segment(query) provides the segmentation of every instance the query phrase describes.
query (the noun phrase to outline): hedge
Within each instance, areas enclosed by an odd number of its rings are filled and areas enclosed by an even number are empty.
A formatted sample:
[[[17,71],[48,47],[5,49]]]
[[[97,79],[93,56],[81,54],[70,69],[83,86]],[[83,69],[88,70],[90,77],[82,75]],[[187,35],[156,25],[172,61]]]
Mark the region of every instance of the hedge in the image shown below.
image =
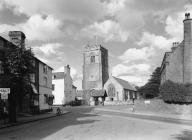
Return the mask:
[[[168,103],[185,104],[192,103],[192,84],[186,83],[188,84],[176,83],[173,82],[169,80],[167,81],[160,86],[160,93],[162,97],[163,100]]]

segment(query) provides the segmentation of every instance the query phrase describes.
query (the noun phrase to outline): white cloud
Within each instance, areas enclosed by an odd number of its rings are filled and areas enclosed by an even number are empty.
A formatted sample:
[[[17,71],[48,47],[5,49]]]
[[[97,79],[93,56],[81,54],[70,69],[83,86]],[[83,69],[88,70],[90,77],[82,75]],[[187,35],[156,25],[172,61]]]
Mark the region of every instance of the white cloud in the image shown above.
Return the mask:
[[[173,40],[171,39],[166,39],[165,37],[156,35],[148,32],[143,32],[141,39],[137,44],[140,46],[147,46],[153,48],[157,48],[167,50],[169,50],[171,46]]]
[[[62,34],[60,28],[62,25],[62,23],[57,19],[53,17],[55,16],[50,15],[45,18],[39,15],[34,15],[30,17],[26,23],[20,25],[22,29],[25,33],[28,39],[31,40],[41,40],[48,41],[50,39],[54,39],[59,38]]]
[[[137,64],[128,66],[123,64],[119,64],[115,66],[112,68],[112,75],[116,76],[127,75],[133,75],[137,74],[138,75],[142,75],[149,74],[150,66],[151,65],[145,64]]]
[[[173,16],[168,16],[166,20],[166,23],[165,30],[170,37],[175,39],[175,41],[181,41],[183,38],[183,22],[182,22],[184,18],[184,14],[178,13],[180,14],[177,14],[176,18],[172,17]]]
[[[133,48],[127,49],[120,57],[119,55],[119,59],[120,59],[124,62],[122,63],[127,63],[138,60],[148,60],[148,59],[153,53],[153,49],[146,47],[139,49]]]
[[[60,28],[62,25],[62,23],[57,19],[53,17],[55,16],[50,15],[45,18],[39,15],[33,15],[28,19],[26,23],[19,24],[14,26],[15,25],[10,25],[4,24],[0,25],[0,32],[7,32],[13,30],[19,30],[24,32],[28,40],[34,40],[49,41],[49,39],[53,39],[60,38],[63,34]]]
[[[81,31],[83,35],[87,37],[92,38],[95,36],[98,36],[105,39],[106,43],[108,41],[114,40],[116,41],[125,42],[127,40],[129,33],[126,31],[122,30],[119,24],[117,24],[119,23],[114,21],[108,20],[106,20],[102,22],[96,22],[82,29],[82,31]]]
[[[132,84],[136,85],[137,86],[142,86],[147,82],[149,77],[147,76],[139,76],[135,75],[133,76],[119,76],[119,78],[123,79],[131,83]]]
[[[125,8],[125,0],[111,0],[107,2],[106,3],[106,7],[107,13],[111,14],[109,15],[114,15],[120,11]]]
[[[61,45],[63,44],[57,43],[52,43],[48,44],[44,44],[40,46],[37,46],[33,47],[33,50],[36,54],[39,50],[40,51],[46,54],[46,55],[50,55],[56,53],[57,53],[56,50],[57,49],[63,46]]]
[[[3,0],[6,4],[8,6],[12,8],[17,14],[22,13],[27,14],[25,15],[31,16],[37,14],[44,15],[48,15],[52,14],[56,16],[58,18],[64,20],[68,19],[77,21],[86,19],[88,20],[92,19],[96,19],[99,16],[103,15],[104,12],[105,14],[105,9],[103,8],[103,4],[99,1],[101,0],[91,0],[93,1],[87,0],[83,0],[79,1],[75,0],[56,0],[58,1],[50,0],[7,0]]]

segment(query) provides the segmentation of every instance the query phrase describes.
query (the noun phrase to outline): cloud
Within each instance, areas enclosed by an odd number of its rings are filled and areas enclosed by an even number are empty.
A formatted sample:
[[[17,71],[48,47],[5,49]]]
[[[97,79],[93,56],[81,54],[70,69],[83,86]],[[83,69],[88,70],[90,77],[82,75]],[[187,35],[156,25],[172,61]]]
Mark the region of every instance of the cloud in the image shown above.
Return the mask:
[[[146,46],[150,47],[155,48],[166,50],[169,50],[171,46],[173,40],[172,39],[168,39],[162,36],[160,36],[147,32],[143,32],[141,39],[137,44],[140,46]]]
[[[111,41],[111,40],[116,41],[125,42],[127,40],[129,33],[127,31],[123,31],[118,23],[119,22],[117,22],[110,20],[106,20],[102,22],[96,22],[90,25],[85,28],[82,29],[82,34],[87,37],[93,38],[94,36],[98,36],[105,39],[106,42]]]
[[[25,33],[28,39],[31,40],[42,40],[46,41],[50,39],[54,39],[59,38],[62,34],[62,32],[60,28],[62,25],[62,23],[57,19],[53,17],[55,16],[50,15],[44,18],[42,16],[38,15],[34,15],[30,17],[26,23],[20,25],[22,29]]]
[[[40,46],[37,46],[33,47],[33,51],[36,53],[40,51],[47,55],[49,55],[57,53],[56,50],[61,47],[62,47],[62,44],[58,43],[52,43],[48,44],[44,44]]]
[[[59,0],[55,1],[51,0],[31,0],[33,1],[20,0],[14,1],[16,0],[4,0],[5,4],[13,9],[17,14],[22,13],[26,14],[26,15],[30,16],[38,14],[43,15],[54,15],[58,18],[64,20],[68,19],[69,20],[76,20],[76,22],[82,21],[83,20],[87,20],[87,21],[91,20],[96,19],[104,13],[105,9],[103,8],[103,4],[98,0],[91,1],[89,0],[80,0],[82,1],[74,0]]]
[[[120,78],[130,82],[138,86],[144,85],[147,81],[149,77],[150,73],[150,68],[151,68],[149,64],[140,64],[130,65],[130,66],[122,64],[119,64],[115,66],[112,69],[112,75],[113,75]]]
[[[26,23],[24,23],[16,25],[10,25],[4,24],[0,25],[0,32],[7,32],[11,30],[20,30],[24,32],[28,40],[35,40],[48,41],[51,39],[56,39],[60,38],[63,34],[60,28],[62,25],[62,24],[59,20],[54,18],[54,16],[50,15],[44,18],[42,16],[38,15],[33,15],[28,19]]]
[[[133,48],[127,49],[121,56],[117,57],[124,62],[122,63],[127,63],[139,60],[148,60],[148,59],[152,54],[153,56],[153,50],[151,48],[145,47],[140,49]]]
[[[141,75],[149,74],[150,66],[151,65],[145,64],[137,64],[128,66],[123,64],[119,64],[115,66],[112,68],[112,75],[116,76],[129,75],[129,76],[132,75],[136,75],[134,74]]]
[[[141,76],[143,77],[135,75],[133,76],[119,76],[117,77],[125,80],[129,82],[134,85],[138,86],[142,86],[147,82],[148,78],[148,76]]]

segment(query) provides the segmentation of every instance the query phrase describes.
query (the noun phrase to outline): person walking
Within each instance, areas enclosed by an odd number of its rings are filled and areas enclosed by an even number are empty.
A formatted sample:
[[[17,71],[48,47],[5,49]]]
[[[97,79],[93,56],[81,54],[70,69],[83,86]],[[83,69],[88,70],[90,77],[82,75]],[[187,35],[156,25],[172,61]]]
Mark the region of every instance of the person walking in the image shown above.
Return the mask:
[[[4,124],[6,124],[8,117],[8,113],[5,102],[3,102],[3,112],[2,117],[4,121]]]
[[[135,98],[133,96],[132,101],[132,112],[135,112],[134,102]]]

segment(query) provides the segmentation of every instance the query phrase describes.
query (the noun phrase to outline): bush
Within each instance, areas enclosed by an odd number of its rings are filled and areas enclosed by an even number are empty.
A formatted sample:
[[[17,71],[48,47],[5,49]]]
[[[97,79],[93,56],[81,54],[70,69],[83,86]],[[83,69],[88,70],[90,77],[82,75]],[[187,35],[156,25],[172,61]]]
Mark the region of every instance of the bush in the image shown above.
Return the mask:
[[[80,106],[81,105],[81,101],[79,100],[74,100],[76,101],[72,101],[68,103],[68,105],[73,106]]]
[[[160,86],[160,93],[164,101],[168,103],[185,104],[192,103],[192,84],[188,83],[187,84],[175,83],[171,81],[167,80],[169,81],[167,81]]]

